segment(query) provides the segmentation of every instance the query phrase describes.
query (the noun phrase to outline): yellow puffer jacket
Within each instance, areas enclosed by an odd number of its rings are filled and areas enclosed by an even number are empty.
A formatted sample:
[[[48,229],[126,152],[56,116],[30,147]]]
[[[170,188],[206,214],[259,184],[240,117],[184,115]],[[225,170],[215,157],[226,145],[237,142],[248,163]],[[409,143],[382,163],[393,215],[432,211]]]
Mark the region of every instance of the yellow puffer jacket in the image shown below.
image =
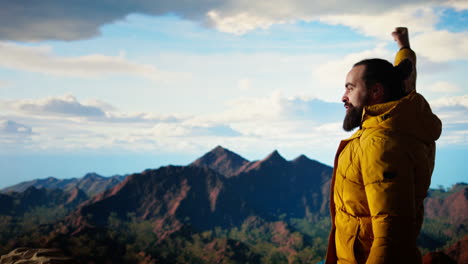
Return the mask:
[[[417,248],[416,239],[421,228],[423,217],[423,201],[427,194],[434,165],[435,151],[435,141],[440,137],[442,125],[438,117],[433,114],[428,103],[420,94],[413,92],[400,100],[366,107],[364,111],[361,129],[348,139],[341,142],[335,160],[330,200],[332,223],[332,230],[330,235],[326,263],[363,263],[374,264],[385,263],[410,264],[421,263],[421,256]]]
[[[394,65],[399,65],[403,60],[408,59],[412,62],[413,66],[411,74],[408,79],[404,81],[405,89],[407,93],[408,93],[416,89],[416,80],[417,76],[416,63],[416,55],[414,51],[408,47],[402,47],[397,53],[394,60]]]

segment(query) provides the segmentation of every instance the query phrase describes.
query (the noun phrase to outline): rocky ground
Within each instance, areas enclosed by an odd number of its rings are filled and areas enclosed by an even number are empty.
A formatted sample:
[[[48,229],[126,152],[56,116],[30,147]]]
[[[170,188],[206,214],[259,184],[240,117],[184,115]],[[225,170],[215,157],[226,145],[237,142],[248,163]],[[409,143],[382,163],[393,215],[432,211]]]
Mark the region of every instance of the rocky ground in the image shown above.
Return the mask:
[[[0,264],[78,264],[70,258],[64,255],[60,250],[56,249],[39,249],[21,248],[17,248],[6,255],[0,256]]]

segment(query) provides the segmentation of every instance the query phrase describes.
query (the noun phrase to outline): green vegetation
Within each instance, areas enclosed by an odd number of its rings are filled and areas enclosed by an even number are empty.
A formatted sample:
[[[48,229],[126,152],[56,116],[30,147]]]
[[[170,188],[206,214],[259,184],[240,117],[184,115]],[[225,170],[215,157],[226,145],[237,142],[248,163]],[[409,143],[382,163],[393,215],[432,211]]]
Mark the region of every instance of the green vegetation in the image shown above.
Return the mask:
[[[65,216],[66,211],[59,208],[37,208],[20,217],[0,216],[0,243],[5,246],[0,247],[0,254],[5,254],[17,247],[55,247],[60,248],[68,254],[83,263],[104,263],[108,262],[117,263],[169,263],[265,263],[269,264],[278,263],[312,263],[320,261],[325,253],[328,230],[319,230],[327,227],[327,219],[315,224],[304,219],[297,219],[286,221],[267,222],[257,217],[250,217],[239,227],[233,227],[229,229],[216,228],[202,232],[196,232],[188,228],[183,228],[177,232],[163,239],[155,235],[153,224],[149,221],[137,220],[134,215],[129,215],[127,220],[119,219],[116,214],[110,214],[107,228],[90,228],[73,235],[67,235],[51,232],[64,226],[59,223],[51,225]],[[310,235],[317,235],[322,237],[315,237]]]
[[[221,263],[225,264],[246,263],[264,263],[268,264],[279,263],[297,264],[304,263],[317,263],[325,256],[331,220],[327,217],[312,221],[306,218],[289,219],[284,217],[277,221],[269,221],[253,216],[246,219],[242,225],[224,229],[219,227],[210,230],[200,231],[184,226],[176,232],[161,237],[156,234],[154,222],[138,219],[133,213],[122,219],[115,212],[109,216],[106,228],[86,228],[72,235],[54,231],[66,229],[64,222],[60,222],[70,212],[62,207],[51,208],[37,207],[19,216],[0,215],[0,255],[5,254],[18,247],[51,247],[60,248],[68,255],[73,257],[81,263],[127,263],[131,264],[170,263]],[[420,237],[418,242],[423,253],[442,249],[454,243],[467,233],[468,222],[458,226],[453,226],[444,219],[425,219]]]
[[[62,249],[69,255],[84,263],[135,263],[223,263],[227,264],[242,263],[264,263],[268,264],[281,263],[317,263],[325,256],[330,224],[329,218],[324,218],[314,222],[306,219],[293,219],[269,222],[257,217],[249,217],[241,226],[228,229],[216,228],[201,233],[185,228],[161,240],[153,231],[153,224],[149,221],[140,221],[133,215],[128,215],[128,221],[119,219],[115,213],[110,215],[107,228],[86,230],[76,235],[50,235],[51,231],[60,227],[60,225],[49,225],[65,216],[65,209],[36,208],[20,217],[0,216],[0,243],[5,246],[0,247],[0,254],[4,254],[19,246],[36,247],[57,247]],[[467,233],[466,225],[455,227],[445,222],[426,218],[419,241],[423,253],[440,249],[455,242]]]
[[[468,234],[468,221],[465,221],[465,223],[458,226],[454,226],[443,219],[430,219],[426,218],[423,223],[421,233],[418,239],[418,244],[423,254],[433,251],[439,251],[455,243],[461,239],[464,235]]]
[[[41,227],[52,224],[65,217],[70,211],[61,207],[49,208],[41,206],[33,208],[21,215],[0,215],[0,254],[5,254],[12,250],[18,244],[25,245],[31,243],[36,238],[41,237],[46,233],[41,231],[40,233]],[[30,240],[31,242],[25,243],[20,243],[22,238],[26,241]]]
[[[443,199],[450,195],[462,190],[468,186],[468,184],[464,183],[457,183],[448,188],[443,187],[445,186],[439,185],[437,189],[430,189],[428,193],[428,197],[437,198]]]

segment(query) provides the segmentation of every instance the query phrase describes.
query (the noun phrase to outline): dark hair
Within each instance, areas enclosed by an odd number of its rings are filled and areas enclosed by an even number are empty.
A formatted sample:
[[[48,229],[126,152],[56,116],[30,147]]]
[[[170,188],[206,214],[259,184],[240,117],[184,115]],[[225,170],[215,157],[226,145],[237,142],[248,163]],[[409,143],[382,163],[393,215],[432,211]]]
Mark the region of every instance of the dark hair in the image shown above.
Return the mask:
[[[369,87],[377,83],[381,83],[384,88],[384,98],[385,102],[398,100],[406,95],[405,89],[404,82],[410,75],[412,71],[412,64],[410,60],[406,59],[402,61],[399,65],[394,67],[391,63],[385,60],[381,59],[365,59],[355,64],[354,66],[364,65],[365,69],[362,77],[367,87]]]

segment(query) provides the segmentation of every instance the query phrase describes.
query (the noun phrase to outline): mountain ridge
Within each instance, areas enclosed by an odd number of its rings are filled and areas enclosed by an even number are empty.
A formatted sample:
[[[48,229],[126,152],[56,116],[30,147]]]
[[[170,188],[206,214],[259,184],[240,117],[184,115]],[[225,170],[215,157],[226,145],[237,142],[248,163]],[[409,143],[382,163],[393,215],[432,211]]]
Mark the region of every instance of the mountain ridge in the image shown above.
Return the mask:
[[[123,180],[88,199],[83,198],[84,192],[76,185],[66,196],[61,189],[45,189],[32,186],[22,192],[0,193],[0,217],[12,225],[25,214],[27,218],[39,212],[48,213],[59,212],[50,224],[40,226],[52,245],[75,245],[76,238],[106,246],[119,232],[133,243],[134,236],[145,236],[144,240],[151,238],[154,244],[147,244],[151,248],[168,245],[176,241],[186,241],[191,246],[195,241],[205,250],[214,250],[222,256],[219,246],[226,249],[222,244],[223,238],[231,239],[237,254],[247,256],[251,250],[257,250],[257,243],[269,243],[292,258],[299,250],[304,254],[317,243],[325,243],[329,228],[329,203],[332,168],[301,154],[292,160],[286,160],[276,149],[261,160],[250,161],[231,151],[218,146],[195,161],[185,166],[164,166],[129,175]],[[458,236],[466,233],[468,185],[459,183],[449,190],[429,190],[426,206],[425,220],[428,224],[421,234],[427,242],[418,245],[425,249],[445,248],[445,254],[456,260],[465,259],[463,254],[468,239]],[[91,172],[82,178],[82,188],[94,188],[93,184],[105,178]],[[42,181],[58,184],[56,178],[47,178]],[[175,244],[175,253],[185,248],[180,244]],[[13,211],[18,211],[10,223],[9,218]],[[114,246],[109,246],[109,254],[114,255]],[[7,233],[8,225],[4,225],[0,230]],[[115,247],[129,248],[116,242]],[[65,210],[56,210],[55,206],[64,207]],[[134,228],[130,234],[126,233],[129,227]],[[45,206],[51,211],[43,211]],[[61,184],[71,182],[64,180]]]
[[[239,173],[241,168],[250,162],[246,159],[239,155],[219,145],[201,157],[190,164],[190,165],[195,166],[206,166],[214,170],[227,177],[231,177],[235,176]]]
[[[21,182],[17,184],[4,188],[0,192],[5,194],[13,192],[23,192],[27,189],[32,186],[36,188],[56,189],[60,189],[66,191],[70,191],[76,188],[83,190],[87,195],[91,197],[105,190],[113,187],[124,180],[126,176],[115,175],[110,177],[105,177],[98,174],[92,172],[86,174],[80,178],[62,179],[58,179],[54,177],[48,177],[44,179],[36,179],[28,181]]]
[[[328,201],[323,194],[329,184],[331,178],[332,168],[304,156],[294,161],[287,161],[276,150],[263,159],[251,162],[224,148],[218,146],[187,166],[166,166],[133,174],[117,185],[95,196],[80,206],[67,220],[71,230],[78,233],[85,226],[105,226],[111,214],[125,220],[130,213],[138,219],[153,222],[155,232],[161,237],[166,237],[187,225],[197,230],[209,230],[217,226],[224,227],[236,226],[252,215],[257,215],[267,220],[277,220],[279,215],[299,218],[306,217],[317,219],[328,214]],[[229,173],[229,176],[223,175],[220,171]]]

